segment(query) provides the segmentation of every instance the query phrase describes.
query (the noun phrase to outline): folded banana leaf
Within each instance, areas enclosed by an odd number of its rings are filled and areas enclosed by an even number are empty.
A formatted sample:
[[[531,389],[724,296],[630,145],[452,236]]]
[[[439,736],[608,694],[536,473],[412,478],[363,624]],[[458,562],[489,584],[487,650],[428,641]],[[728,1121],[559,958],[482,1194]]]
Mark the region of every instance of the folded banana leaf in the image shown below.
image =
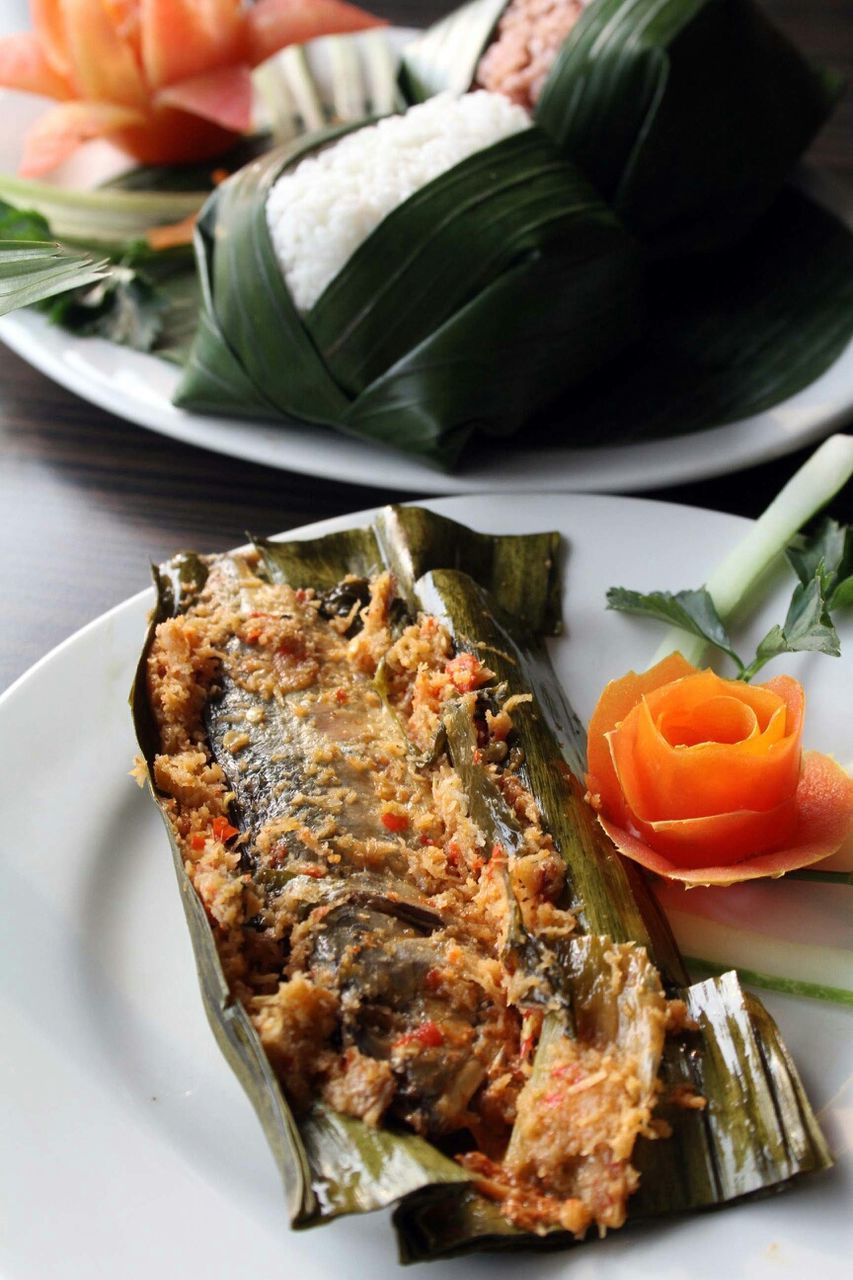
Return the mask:
[[[803,191],[788,186],[740,243],[726,250],[656,263],[647,280],[647,321],[642,338],[612,360],[607,377],[595,378],[557,402],[524,432],[525,449],[553,443],[554,420],[566,423],[561,439],[574,445],[622,444],[683,435],[751,417],[785,401],[813,383],[842,355],[853,337],[853,234],[848,226]]]
[[[536,119],[566,155],[583,169],[633,233],[663,253],[705,250],[733,242],[767,208],[796,161],[832,110],[840,89],[838,77],[812,69],[752,0],[591,0],[561,46],[536,104]],[[469,88],[498,20],[508,5],[489,0],[474,0],[416,39],[405,51],[400,84],[414,102],[448,87]]]
[[[641,1189],[629,1204],[632,1219],[717,1205],[771,1189],[832,1162],[795,1070],[766,1011],[742,991],[733,973],[691,987],[664,918],[635,867],[625,865],[605,839],[582,795],[582,731],[550,666],[542,634],[558,628],[555,592],[558,537],[486,537],[418,508],[388,508],[370,526],[305,542],[258,542],[254,572],[269,581],[316,587],[330,616],[351,617],[366,575],[391,567],[404,609],[422,609],[447,625],[458,652],[477,654],[494,672],[503,694],[533,694],[513,709],[514,729],[523,758],[521,774],[566,865],[568,897],[584,935],[548,952],[555,992],[536,1059],[548,1049],[548,1027],[569,1035],[577,1017],[593,1016],[611,1025],[621,1014],[601,996],[604,954],[639,942],[657,969],[669,994],[683,993],[696,1029],[667,1041],[661,1073],[664,1086],[660,1113],[672,1126],[671,1138],[638,1141],[634,1160],[642,1174]],[[190,882],[168,818],[170,802],[153,783],[156,756],[163,748],[148,692],[147,663],[157,624],[194,606],[213,562],[187,553],[154,572],[158,596],[131,697],[135,727],[155,798],[166,820],[207,1013],[218,1042],[258,1113],[282,1173],[292,1225],[313,1226],[343,1214],[397,1204],[394,1220],[403,1261],[417,1261],[480,1248],[538,1248],[573,1243],[564,1232],[529,1233],[507,1222],[496,1202],[481,1195],[468,1172],[443,1149],[399,1125],[376,1128],[319,1104],[294,1114],[243,1006],[228,989],[210,921]],[[238,770],[228,748],[229,707],[251,705],[252,691],[225,682],[206,713],[208,748],[235,789],[234,821],[260,792],[252,780],[269,775],[279,790],[299,786],[299,728],[287,698],[264,703],[268,726],[253,738]],[[519,821],[481,769],[470,715],[459,702],[445,721],[447,749],[485,832],[512,848]],[[371,885],[357,901],[405,920],[409,933],[432,925],[403,885],[387,899],[381,886]],[[541,941],[517,920],[506,939],[520,965],[541,963]],[[708,1100],[704,1111],[677,1106],[677,1086],[700,1092]],[[330,903],[328,932],[347,927],[346,914]],[[242,581],[241,559],[217,558]],[[631,1035],[631,1019],[622,1019],[623,1034]]]
[[[452,465],[474,430],[501,436],[519,429],[536,405],[543,405],[599,367],[633,336],[639,327],[640,268],[636,246],[582,176],[561,158],[539,129],[525,130],[472,156],[417,192],[376,227],[306,315],[298,314],[275,256],[265,214],[266,197],[277,178],[300,158],[347,131],[345,126],[285,145],[242,170],[212,195],[199,222],[195,247],[204,296],[200,328],[175,399],[180,406],[206,412],[303,419],[411,452],[439,465]]]

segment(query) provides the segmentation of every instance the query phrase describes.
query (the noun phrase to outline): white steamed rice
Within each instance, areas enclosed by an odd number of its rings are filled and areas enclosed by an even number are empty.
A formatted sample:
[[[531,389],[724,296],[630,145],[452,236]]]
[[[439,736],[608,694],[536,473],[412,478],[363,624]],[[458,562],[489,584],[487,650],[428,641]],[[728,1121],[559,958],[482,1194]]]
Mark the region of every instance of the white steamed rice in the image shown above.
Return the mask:
[[[274,248],[296,307],[303,312],[308,311],[358,248],[385,217],[424,186],[471,155],[531,125],[527,112],[501,95],[481,91],[457,97],[444,93],[410,109],[403,115],[390,116],[347,136],[318,154],[305,159],[276,182],[268,196],[266,213]]]

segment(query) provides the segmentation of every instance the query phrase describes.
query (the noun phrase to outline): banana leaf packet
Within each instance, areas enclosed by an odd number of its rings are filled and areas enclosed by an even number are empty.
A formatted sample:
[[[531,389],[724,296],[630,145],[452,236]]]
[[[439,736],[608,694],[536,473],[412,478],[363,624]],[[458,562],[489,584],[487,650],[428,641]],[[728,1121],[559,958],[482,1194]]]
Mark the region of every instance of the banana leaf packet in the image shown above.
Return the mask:
[[[194,242],[203,298],[198,330],[175,397],[176,405],[198,412],[315,423],[413,454],[440,468],[452,468],[474,432],[498,438],[515,432],[542,406],[604,364],[639,332],[642,314],[640,249],[579,171],[564,161],[542,131],[533,127],[475,153],[410,196],[369,235],[307,313],[297,311],[276,258],[264,210],[270,189],[283,172],[352,129],[331,128],[280,147],[241,170],[212,194],[200,217]]]
[[[798,159],[833,108],[841,88],[840,76],[812,68],[753,0],[589,0],[562,43],[536,101],[535,118],[562,151],[585,172],[630,230],[657,254],[716,250],[738,239],[769,206]],[[448,87],[462,93],[475,85],[480,62],[509,6],[506,0],[472,0],[416,38],[404,51],[399,84],[408,101],[419,101]]]
[[[547,1004],[532,1075],[542,1070],[555,1036],[569,1043],[581,1017],[612,1019],[614,1011],[600,995],[615,949],[651,959],[669,996],[683,998],[691,1029],[666,1040],[659,1072],[664,1087],[656,1115],[672,1130],[664,1139],[638,1138],[632,1158],[642,1181],[628,1203],[629,1222],[718,1205],[776,1189],[805,1173],[827,1168],[832,1160],[779,1032],[759,1002],[742,990],[734,972],[691,986],[663,916],[637,869],[617,858],[583,797],[583,734],[547,659],[546,637],[560,630],[559,536],[487,537],[420,508],[385,508],[370,526],[307,541],[257,541],[249,554],[253,574],[268,582],[323,593],[324,606],[343,628],[356,618],[366,577],[390,570],[397,590],[392,614],[400,625],[420,611],[447,627],[458,660],[486,659],[502,697],[520,695],[513,710],[513,749],[519,753],[519,777],[535,797],[539,815],[565,865],[565,904],[578,921],[579,937],[548,954],[547,983],[560,1000]],[[281,1171],[290,1222],[297,1228],[320,1225],[339,1216],[395,1206],[393,1221],[402,1262],[422,1261],[475,1250],[553,1248],[574,1243],[574,1236],[561,1229],[525,1230],[509,1221],[468,1169],[453,1158],[459,1145],[431,1141],[400,1122],[374,1126],[318,1101],[292,1108],[243,1004],[229,990],[220,956],[221,930],[211,921],[185,870],[184,854],[169,819],[170,801],[154,781],[161,738],[149,695],[148,662],[158,625],[192,610],[212,568],[245,578],[246,556],[205,558],[185,553],[155,571],[157,599],[130,700],[151,791],[166,820],[207,1014],[216,1039],[252,1101]],[[276,777],[278,787],[300,785],[288,772],[288,697],[279,700],[275,732],[251,744],[245,775],[234,772],[233,742],[219,709],[248,696],[220,677],[205,711],[208,737],[202,748],[237,781],[229,818],[240,830],[267,792],[256,781]],[[485,836],[512,846],[515,818],[489,781],[478,756],[469,699],[452,702],[432,754],[451,757]],[[542,940],[519,928],[510,931],[520,974],[543,974]],[[379,886],[372,891],[371,909],[402,912],[409,926],[430,929],[404,894]],[[706,1099],[702,1110],[678,1104],[685,1094]]]

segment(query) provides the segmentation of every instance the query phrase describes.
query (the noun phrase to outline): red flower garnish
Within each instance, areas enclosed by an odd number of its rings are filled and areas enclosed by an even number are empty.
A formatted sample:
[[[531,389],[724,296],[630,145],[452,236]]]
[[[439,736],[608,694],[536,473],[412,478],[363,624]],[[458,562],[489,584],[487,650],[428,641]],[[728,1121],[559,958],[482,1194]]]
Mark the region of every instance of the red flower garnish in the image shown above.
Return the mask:
[[[61,102],[40,118],[27,136],[21,172],[27,177],[44,173],[64,161],[81,143],[104,135],[145,164],[169,164],[203,159],[222,151],[250,127],[252,99],[251,69],[287,45],[301,43],[322,35],[380,25],[380,20],[344,0],[262,0],[250,6],[239,0],[52,0],[30,0],[34,31],[0,38],[0,86],[49,96]]]

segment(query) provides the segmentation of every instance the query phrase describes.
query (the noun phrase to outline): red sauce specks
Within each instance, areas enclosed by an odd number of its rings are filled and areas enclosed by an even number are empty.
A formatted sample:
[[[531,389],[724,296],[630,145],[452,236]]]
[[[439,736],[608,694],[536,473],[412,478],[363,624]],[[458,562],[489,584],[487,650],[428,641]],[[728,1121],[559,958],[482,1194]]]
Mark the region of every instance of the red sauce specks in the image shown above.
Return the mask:
[[[390,832],[395,833],[399,833],[407,829],[409,822],[408,815],[389,810],[382,813],[380,819],[383,826]]]
[[[305,657],[305,649],[303,639],[297,635],[293,637],[285,637],[279,644],[276,651],[279,655],[298,660]]]
[[[486,679],[483,665],[477,657],[468,653],[461,653],[452,659],[448,660],[445,666],[445,671],[458,691],[462,693],[469,693],[484,683]]]
[[[435,1048],[444,1044],[444,1034],[435,1022],[427,1020],[418,1027],[400,1037],[395,1043],[396,1047],[411,1045],[426,1048]]]
[[[550,1074],[552,1078],[563,1080],[571,1084],[575,1083],[582,1077],[582,1072],[577,1063],[568,1063],[552,1068]]]

